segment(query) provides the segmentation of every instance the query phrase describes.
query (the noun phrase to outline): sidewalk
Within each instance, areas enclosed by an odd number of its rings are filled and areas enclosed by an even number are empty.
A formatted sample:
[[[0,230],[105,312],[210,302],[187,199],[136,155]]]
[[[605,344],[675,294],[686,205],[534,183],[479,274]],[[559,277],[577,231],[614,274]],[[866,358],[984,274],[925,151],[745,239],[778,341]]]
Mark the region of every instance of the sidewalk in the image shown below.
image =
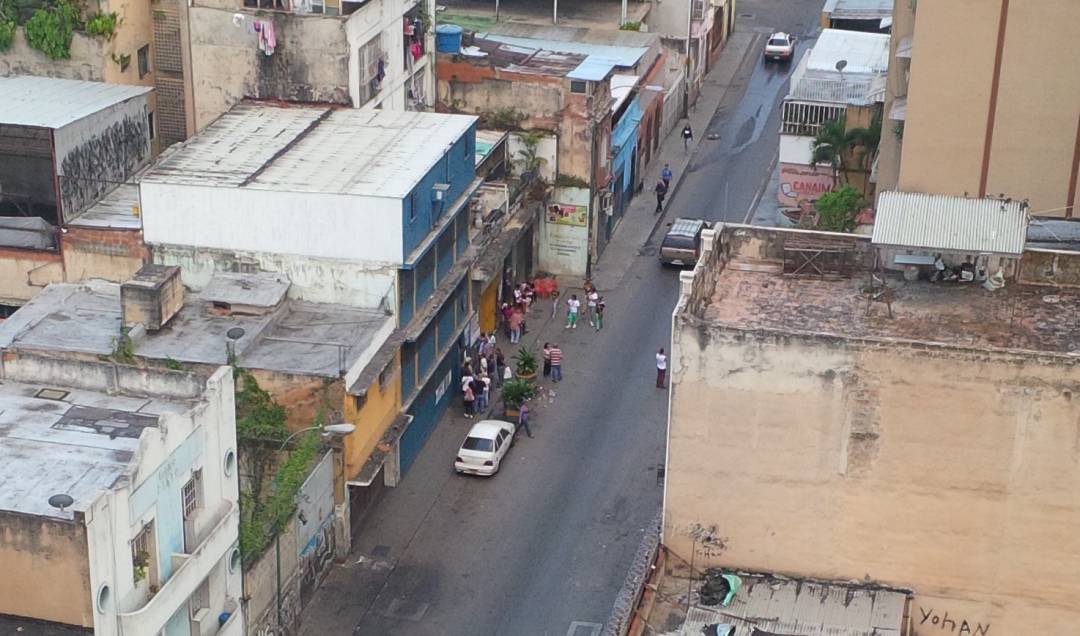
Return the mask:
[[[685,120],[680,120],[664,140],[659,151],[643,170],[645,187],[632,201],[593,270],[592,280],[601,292],[609,292],[617,287],[655,228],[661,224],[667,216],[667,210],[661,215],[655,215],[655,197],[651,188],[665,163],[670,165],[675,177],[666,200],[671,201],[680,185],[698,145],[707,137],[710,122],[747,57],[758,51],[765,36],[750,29],[741,29],[737,26],[724,48],[717,63],[704,80],[698,100],[691,108],[689,118],[695,137],[689,152],[684,151],[681,132]],[[563,294],[566,298],[570,289],[580,289],[583,281],[572,277],[560,277]]]

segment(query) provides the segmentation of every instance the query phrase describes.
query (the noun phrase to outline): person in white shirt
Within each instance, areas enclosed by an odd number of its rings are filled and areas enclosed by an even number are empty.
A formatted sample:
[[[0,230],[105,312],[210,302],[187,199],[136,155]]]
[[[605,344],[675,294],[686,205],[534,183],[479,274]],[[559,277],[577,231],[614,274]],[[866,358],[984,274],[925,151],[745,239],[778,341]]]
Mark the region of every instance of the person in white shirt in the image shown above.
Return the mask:
[[[580,302],[575,293],[567,302],[568,311],[566,329],[576,329],[580,305]]]
[[[666,376],[667,358],[664,348],[660,348],[656,356],[656,370],[657,368],[656,385],[657,388],[666,388],[665,381]]]
[[[599,298],[598,292],[594,289],[587,294],[587,314],[590,326],[595,328],[596,312],[597,303]]]

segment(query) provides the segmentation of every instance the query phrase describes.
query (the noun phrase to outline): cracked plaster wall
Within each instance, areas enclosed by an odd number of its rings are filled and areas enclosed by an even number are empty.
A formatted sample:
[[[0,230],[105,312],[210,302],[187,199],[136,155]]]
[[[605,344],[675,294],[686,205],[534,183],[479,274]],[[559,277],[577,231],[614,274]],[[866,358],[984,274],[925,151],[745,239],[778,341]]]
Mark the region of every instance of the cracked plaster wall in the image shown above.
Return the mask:
[[[693,318],[677,317],[672,345],[672,393],[664,543],[683,558],[690,559],[695,528],[715,527],[716,542],[695,545],[697,563],[827,578],[876,580],[915,589],[913,634],[966,633],[984,626],[989,634],[1068,633],[1080,620],[1076,599],[1080,592],[1080,542],[1074,529],[1080,526],[1080,372],[1072,360],[760,333],[697,324]]]

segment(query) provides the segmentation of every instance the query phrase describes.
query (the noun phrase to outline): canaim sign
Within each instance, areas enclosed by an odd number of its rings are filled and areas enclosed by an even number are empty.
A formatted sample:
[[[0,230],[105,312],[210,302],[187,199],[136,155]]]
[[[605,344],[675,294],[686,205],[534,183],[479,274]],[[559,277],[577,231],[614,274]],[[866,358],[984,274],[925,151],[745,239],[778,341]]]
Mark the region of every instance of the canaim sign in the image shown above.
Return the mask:
[[[797,207],[800,202],[815,201],[823,194],[833,190],[834,180],[831,168],[787,163],[781,163],[777,199],[781,206]]]

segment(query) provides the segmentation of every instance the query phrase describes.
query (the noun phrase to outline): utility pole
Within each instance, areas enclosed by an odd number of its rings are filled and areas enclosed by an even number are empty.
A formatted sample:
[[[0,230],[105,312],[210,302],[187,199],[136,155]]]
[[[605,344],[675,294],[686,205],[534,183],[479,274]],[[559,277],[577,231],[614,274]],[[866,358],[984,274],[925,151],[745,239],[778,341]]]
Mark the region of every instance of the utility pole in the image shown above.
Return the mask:
[[[628,14],[628,0],[622,0],[621,6],[621,10],[620,27],[627,22]]]
[[[557,16],[558,4],[558,0],[553,0],[553,24],[557,24]]]

